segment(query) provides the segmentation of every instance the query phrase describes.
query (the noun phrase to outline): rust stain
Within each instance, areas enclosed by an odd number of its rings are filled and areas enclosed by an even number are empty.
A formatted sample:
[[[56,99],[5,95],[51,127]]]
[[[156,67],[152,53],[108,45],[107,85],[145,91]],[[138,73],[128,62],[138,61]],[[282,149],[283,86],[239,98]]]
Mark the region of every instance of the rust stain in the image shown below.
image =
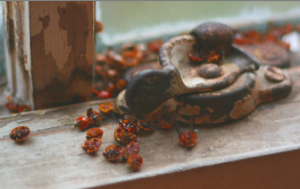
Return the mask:
[[[24,63],[25,65],[28,64],[27,59],[27,54],[28,53],[24,52],[23,57]],[[26,70],[28,70],[27,68]],[[25,68],[26,68],[26,67],[25,66]]]
[[[228,121],[228,116],[226,115],[224,115],[218,119],[212,122],[215,123],[223,123],[227,121]]]
[[[183,36],[179,36],[170,40],[162,46],[159,52],[159,61],[162,66],[162,71],[147,70],[149,72],[139,73],[127,88],[125,99],[128,107],[132,109],[132,113],[140,114],[140,112],[147,113],[156,109],[169,98],[172,97],[177,101],[181,101],[186,104],[181,106],[177,105],[176,114],[176,119],[183,122],[188,122],[189,117],[196,117],[196,123],[219,123],[236,120],[248,114],[254,110],[256,105],[263,102],[269,98],[273,100],[276,95],[279,99],[289,95],[291,84],[276,86],[269,82],[263,77],[260,76],[263,70],[259,68],[259,64],[245,56],[242,52],[235,51],[225,56],[225,54],[220,66],[212,64],[185,64],[188,62],[188,52],[193,46],[186,43]],[[284,80],[283,74],[271,69],[269,75],[278,81]],[[276,52],[273,47],[270,51],[267,50],[266,56],[272,59]],[[167,83],[161,87],[152,90],[154,84],[160,84],[162,81]],[[161,100],[153,103],[157,97]],[[160,94],[164,94],[165,98],[161,98]],[[262,100],[264,94],[269,95]],[[216,40],[216,44],[220,46],[219,41]],[[208,32],[208,35],[216,35]],[[161,77],[168,74],[169,77]],[[172,58],[172,54],[177,56]],[[264,89],[264,85],[269,90]],[[230,48],[232,44],[228,43]],[[198,36],[205,38],[206,36]],[[262,92],[258,91],[262,88]],[[218,37],[217,35],[211,37]],[[202,108],[200,113],[200,107]]]
[[[251,95],[247,95],[243,100],[240,100],[236,102],[233,109],[230,113],[230,117],[234,119],[237,119],[251,112],[255,109],[255,101]]]
[[[178,112],[179,114],[184,115],[190,116],[195,115],[200,115],[200,107],[196,105],[192,106],[188,104],[184,105],[186,106],[180,107],[179,106]]]
[[[195,118],[195,123],[198,124],[210,123],[212,121],[210,120],[211,116],[209,115],[205,115],[197,118]]]
[[[208,107],[207,106],[206,110],[211,113],[215,112],[214,111],[212,108]]]
[[[13,19],[11,24],[13,27],[12,29],[11,27],[9,32],[13,33],[9,35],[14,35],[13,39],[14,40],[9,42],[14,43],[13,46],[14,49],[10,52],[13,58],[12,63],[15,67],[15,74],[17,74],[13,76],[15,80],[14,85],[15,89],[14,91],[18,96],[20,98],[24,101],[26,102],[30,101],[31,97],[31,87],[30,76],[28,72],[27,57],[25,39],[25,33],[28,31],[25,31],[25,2],[12,2],[11,5],[10,5],[14,12],[12,19]],[[33,104],[30,105],[33,106]],[[20,82],[15,82],[18,81]]]

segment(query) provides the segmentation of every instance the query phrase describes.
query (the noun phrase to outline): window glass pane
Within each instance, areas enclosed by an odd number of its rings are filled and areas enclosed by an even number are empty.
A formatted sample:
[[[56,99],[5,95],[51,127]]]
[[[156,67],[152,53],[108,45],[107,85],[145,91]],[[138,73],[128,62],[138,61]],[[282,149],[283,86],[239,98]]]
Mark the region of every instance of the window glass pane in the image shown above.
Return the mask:
[[[274,18],[283,19],[290,17],[296,17],[300,15],[300,2],[273,1],[221,1],[217,2],[201,1],[185,2],[187,1],[130,1],[118,2],[102,1],[97,4],[98,19],[100,18],[105,27],[101,37],[102,43],[106,45],[112,45],[137,39],[144,39],[157,37],[163,35],[188,31],[200,23],[209,20],[219,21],[223,23],[231,25],[238,24],[244,24],[269,20]]]

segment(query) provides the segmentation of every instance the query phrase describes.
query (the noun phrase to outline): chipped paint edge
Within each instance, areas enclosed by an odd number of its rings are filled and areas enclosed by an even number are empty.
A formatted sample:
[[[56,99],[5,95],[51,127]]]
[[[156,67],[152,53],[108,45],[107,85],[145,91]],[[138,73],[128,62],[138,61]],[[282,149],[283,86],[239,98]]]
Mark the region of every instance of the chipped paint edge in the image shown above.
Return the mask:
[[[30,89],[28,90],[29,96],[29,101],[32,108],[34,109],[33,89],[32,77],[31,68],[31,59],[30,36],[30,23],[29,6],[29,2],[27,1],[24,2],[25,16],[24,20],[25,26],[25,36],[24,41],[25,45],[24,46],[26,47],[25,50],[24,50],[27,55],[27,63],[25,66],[25,68],[28,72],[30,80],[31,81],[29,85],[30,85]]]

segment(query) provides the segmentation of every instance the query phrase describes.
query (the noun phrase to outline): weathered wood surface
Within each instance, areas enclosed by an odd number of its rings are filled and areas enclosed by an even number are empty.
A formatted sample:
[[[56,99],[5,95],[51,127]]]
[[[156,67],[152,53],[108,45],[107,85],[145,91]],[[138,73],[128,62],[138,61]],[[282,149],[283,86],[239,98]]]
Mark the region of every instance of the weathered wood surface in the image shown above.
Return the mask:
[[[188,149],[181,147],[178,141],[177,134],[174,128],[169,131],[157,130],[150,134],[138,132],[138,141],[142,147],[140,153],[144,158],[144,164],[139,172],[133,173],[127,169],[125,161],[110,163],[106,161],[102,155],[102,149],[111,144],[118,144],[114,141],[113,133],[118,124],[116,119],[112,118],[104,122],[102,126],[104,133],[102,146],[95,155],[86,154],[81,148],[85,138],[85,132],[80,132],[73,127],[74,120],[79,116],[85,115],[86,109],[91,106],[96,109],[101,101],[96,101],[70,106],[0,117],[0,188],[70,188],[103,187],[122,188],[119,182],[126,181],[123,188],[175,188],[183,188],[197,182],[197,187],[204,186],[221,185],[213,182],[224,182],[224,186],[233,187],[232,183],[237,182],[235,179],[247,178],[244,189],[259,186],[258,188],[283,188],[300,183],[295,177],[300,174],[300,162],[294,159],[299,157],[300,141],[300,67],[289,70],[293,83],[293,89],[291,95],[287,98],[279,101],[261,105],[251,114],[242,120],[237,122],[221,126],[198,126],[198,143],[194,148]],[[20,144],[11,141],[7,135],[15,126],[26,125],[30,127],[32,132],[28,140]],[[232,163],[234,174],[240,178],[228,177],[223,173],[229,172],[231,165],[220,165],[220,172],[224,177],[218,179],[218,169],[210,171],[208,170],[221,163],[232,162],[244,159],[244,163]],[[259,157],[265,158],[264,155],[276,154],[282,152],[277,157],[261,160],[246,160],[250,158]],[[256,180],[252,180],[247,177],[254,176]],[[282,162],[286,157],[289,162]],[[242,164],[241,168],[234,166]],[[185,180],[192,183],[184,183]],[[199,173],[199,184],[197,177]],[[289,172],[286,175],[283,171]]]
[[[30,12],[30,35],[31,41],[30,45],[31,51],[31,58],[33,85],[34,104],[36,108],[57,103],[61,103],[70,101],[74,95],[87,96],[91,96],[92,80],[92,69],[94,54],[94,2],[68,2],[60,1],[52,2],[29,2]]]
[[[12,93],[35,108],[47,107],[53,104],[68,103],[75,97],[81,96],[90,97],[92,94],[91,90],[92,86],[92,70],[94,55],[94,2],[57,2],[52,2],[4,2],[4,20],[7,50],[7,70],[9,87]]]
[[[28,7],[26,2],[8,1],[2,3],[4,19],[5,37],[6,65],[6,72],[8,81],[8,85],[10,92],[20,99],[21,99],[29,105],[33,106],[32,82],[29,55],[30,51],[29,46],[29,30],[26,30],[26,22],[28,22],[28,17],[26,14]]]

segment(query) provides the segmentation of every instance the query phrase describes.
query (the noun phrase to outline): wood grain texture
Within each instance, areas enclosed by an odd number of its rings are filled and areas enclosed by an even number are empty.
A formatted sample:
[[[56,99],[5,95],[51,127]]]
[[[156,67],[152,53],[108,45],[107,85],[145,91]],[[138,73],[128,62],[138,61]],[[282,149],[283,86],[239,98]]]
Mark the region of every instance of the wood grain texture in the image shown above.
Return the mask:
[[[140,153],[144,158],[144,162],[140,171],[134,173],[128,170],[124,161],[109,163],[102,157],[102,149],[111,144],[117,144],[113,137],[113,132],[118,126],[117,118],[112,117],[105,121],[101,127],[104,132],[102,145],[99,151],[93,155],[86,154],[81,148],[85,138],[85,132],[78,131],[73,126],[74,120],[79,116],[84,116],[87,108],[91,106],[96,109],[101,101],[97,101],[45,110],[0,117],[0,173],[1,188],[85,188],[91,187],[100,188],[194,188],[219,188],[223,186],[229,188],[278,188],[287,186],[283,188],[291,188],[300,182],[298,178],[299,173],[300,125],[300,84],[298,80],[300,76],[300,66],[289,70],[294,85],[291,95],[285,99],[279,101],[261,105],[252,113],[242,120],[237,122],[220,126],[198,126],[198,144],[193,149],[186,149],[180,145],[177,134],[174,128],[168,131],[156,130],[152,133],[138,132],[138,141],[142,147]],[[28,140],[20,144],[15,143],[9,139],[8,135],[12,128],[22,125],[29,126],[32,132]]]
[[[32,71],[34,102],[36,108],[55,103],[61,103],[70,101],[76,95],[91,97],[92,79],[92,69],[94,54],[94,2],[29,2],[31,46],[31,59]]]

